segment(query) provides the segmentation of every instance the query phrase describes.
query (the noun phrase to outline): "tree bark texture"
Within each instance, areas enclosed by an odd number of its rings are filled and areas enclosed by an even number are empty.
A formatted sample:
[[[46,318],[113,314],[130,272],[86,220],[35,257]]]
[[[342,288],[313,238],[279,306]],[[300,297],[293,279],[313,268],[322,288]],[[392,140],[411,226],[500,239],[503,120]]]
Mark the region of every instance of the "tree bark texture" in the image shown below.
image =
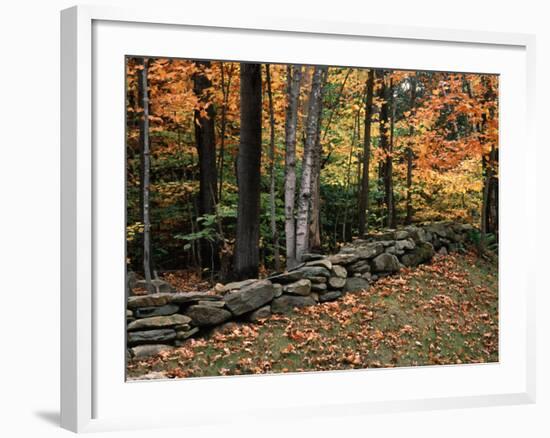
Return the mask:
[[[302,66],[298,65],[287,66],[287,87],[288,103],[286,112],[285,131],[285,223],[286,249],[286,261],[287,269],[293,268],[296,264],[295,200],[296,186],[296,149],[297,123],[300,89],[300,85],[302,77]]]
[[[370,161],[371,126],[373,97],[374,81],[374,72],[371,68],[369,72],[366,85],[367,89],[366,91],[364,129],[363,161],[361,190],[359,204],[359,236],[364,237],[368,232],[369,200],[370,183],[369,179]]]
[[[234,272],[236,279],[254,278],[258,277],[259,253],[260,188],[261,157],[262,103],[261,72],[261,64],[240,63],[240,93],[241,97],[240,134],[240,142],[237,160],[238,193],[237,230],[234,261]]]
[[[413,152],[413,147],[414,125],[410,122],[409,129],[409,141],[406,150],[407,171],[406,182],[406,211],[405,224],[410,225],[412,222],[413,215],[412,194],[412,177],[414,153]],[[411,88],[410,93],[410,112],[413,113],[416,102],[416,81],[415,77],[410,77],[410,84]]]
[[[303,158],[301,182],[298,203],[296,230],[296,257],[298,261],[301,261],[303,255],[309,251],[309,233],[310,205],[312,190],[312,173],[314,169],[314,161],[315,147],[319,114],[319,108],[321,101],[322,76],[326,67],[316,66],[313,75],[308,108],[308,114],[306,122],[306,135]]]
[[[199,200],[198,204],[199,216],[215,214],[217,201],[217,179],[216,156],[215,123],[215,111],[210,90],[212,83],[204,71],[211,68],[210,62],[196,61],[198,70],[194,75],[194,92],[198,99],[201,107],[194,111],[195,138],[199,161]],[[204,268],[215,268],[218,264],[218,252],[215,244],[204,239],[200,243],[201,258]]]
[[[328,68],[323,73],[321,80],[321,89],[319,99],[317,122],[317,129],[315,141],[315,146],[313,158],[312,187],[311,214],[309,237],[309,249],[313,251],[320,251],[321,247],[321,211],[320,176],[322,165],[321,161],[322,151],[321,126],[322,122],[323,105],[325,86],[328,75]]]
[[[276,199],[275,168],[275,120],[271,82],[270,66],[266,63],[266,78],[269,109],[270,131],[270,144],[269,149],[270,171],[270,223],[273,249],[274,263],[274,267],[277,273],[280,269],[279,237],[276,220],[276,207],[275,203]]]
[[[139,87],[141,100],[141,104],[143,111],[140,122],[141,174],[140,182],[142,223],[144,228],[143,235],[143,269],[148,293],[155,293],[152,283],[152,258],[150,204],[150,170],[151,166],[150,159],[149,116],[149,93],[148,74],[149,60],[143,57],[142,68],[139,72]]]

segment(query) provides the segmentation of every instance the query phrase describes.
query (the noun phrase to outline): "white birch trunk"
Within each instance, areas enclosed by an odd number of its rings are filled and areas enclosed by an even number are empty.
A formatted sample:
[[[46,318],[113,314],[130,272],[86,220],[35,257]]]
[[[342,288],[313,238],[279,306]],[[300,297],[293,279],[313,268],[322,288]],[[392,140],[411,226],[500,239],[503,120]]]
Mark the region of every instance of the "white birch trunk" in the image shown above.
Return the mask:
[[[288,103],[286,115],[285,138],[285,222],[286,248],[286,259],[287,269],[293,268],[296,264],[296,238],[294,213],[296,184],[296,147],[297,117],[301,78],[302,78],[302,67],[298,65],[287,66],[288,84]]]
[[[312,191],[312,177],[317,130],[319,118],[319,106],[321,103],[321,96],[322,76],[327,67],[316,66],[314,71],[311,88],[306,126],[306,137],[304,149],[300,190],[298,201],[298,205],[296,229],[296,260],[301,261],[303,254],[307,253],[309,249],[309,231],[310,209],[310,203]]]

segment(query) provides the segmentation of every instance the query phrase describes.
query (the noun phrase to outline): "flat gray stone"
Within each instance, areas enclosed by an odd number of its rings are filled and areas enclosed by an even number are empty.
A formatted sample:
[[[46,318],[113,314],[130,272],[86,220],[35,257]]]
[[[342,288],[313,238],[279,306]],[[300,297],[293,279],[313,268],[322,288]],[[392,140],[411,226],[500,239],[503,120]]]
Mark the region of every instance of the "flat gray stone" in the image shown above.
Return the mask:
[[[342,267],[344,266],[337,265],[333,265],[331,272],[331,275],[334,277],[346,278],[348,274],[346,268]]]
[[[435,252],[433,245],[427,242],[420,242],[412,251],[407,253],[401,257],[401,261],[404,265],[409,267],[413,267],[431,260]]]
[[[395,246],[396,250],[411,250],[415,248],[415,244],[413,240],[411,239],[408,239],[404,240],[399,240],[395,242]]]
[[[184,324],[188,324],[192,320],[190,318],[184,315],[178,314],[168,316],[157,316],[146,318],[136,320],[130,323],[127,328],[129,332],[130,331],[145,329],[151,329],[172,327],[178,325]]]
[[[127,342],[129,346],[132,346],[144,344],[153,344],[164,343],[173,341],[176,337],[176,331],[172,329],[155,329],[153,330],[138,331],[132,332],[128,332],[127,337]]]
[[[274,289],[273,295],[274,297],[278,297],[282,295],[283,293],[283,287],[282,285],[278,283],[274,283],[273,286],[273,291]]]
[[[142,345],[136,346],[130,349],[132,356],[137,359],[154,356],[162,352],[172,350],[173,348],[172,346],[164,344],[155,344],[151,345]]]
[[[211,307],[222,308],[225,306],[225,302],[223,301],[210,301],[200,300],[196,303],[199,305],[202,305]]]
[[[253,283],[257,281],[257,279],[249,279],[245,280],[236,282],[232,282],[227,284],[223,287],[223,292],[225,293],[229,292],[233,290],[238,290]]]
[[[296,282],[288,284],[283,287],[283,292],[288,294],[306,296],[311,293],[311,281],[308,279],[301,279]]]
[[[186,310],[186,314],[191,320],[193,325],[200,327],[218,325],[230,319],[233,315],[227,310],[205,305],[192,305]]]
[[[327,260],[330,260],[333,265],[337,264],[340,265],[344,265],[346,266],[358,260],[359,260],[359,258],[356,254],[351,252],[349,253],[340,252],[340,253],[333,255],[329,256]]]
[[[341,289],[345,286],[346,282],[346,278],[338,277],[331,277],[328,282],[329,287],[333,289]]]
[[[274,313],[288,313],[292,311],[295,307],[304,307],[314,305],[316,304],[316,301],[310,296],[303,297],[305,296],[282,295],[282,296],[277,298],[273,300],[271,307],[271,311]]]
[[[334,301],[342,296],[342,292],[340,291],[330,291],[323,293],[319,294],[319,300],[321,303],[330,301]]]
[[[366,272],[370,272],[371,269],[370,264],[368,260],[360,260],[348,266],[349,273],[350,272],[357,273],[361,274]]]
[[[322,277],[329,278],[330,276],[330,270],[324,267],[318,266],[305,266],[299,269],[299,271],[303,274],[303,278],[305,278],[309,279],[312,277]]]
[[[355,253],[359,259],[371,259],[384,252],[384,247],[390,245],[386,245],[384,241],[379,242],[373,242],[360,246],[355,252]],[[393,245],[393,240],[388,243]]]
[[[360,277],[351,277],[346,280],[346,283],[343,289],[344,292],[356,292],[364,290],[367,290],[369,287],[369,282],[366,280]]]
[[[268,318],[271,314],[271,307],[270,305],[266,305],[259,308],[252,312],[248,315],[248,320],[251,322],[256,322],[259,320]]]
[[[237,316],[250,312],[270,302],[274,296],[274,291],[273,284],[268,280],[260,280],[239,290],[226,294],[224,298],[226,305],[233,314]]]
[[[372,270],[377,273],[384,272],[390,272],[388,273],[397,272],[400,270],[400,265],[399,261],[396,256],[388,253],[383,253],[374,258],[372,264]]]
[[[372,274],[369,272],[367,272],[363,274],[362,273],[361,277],[369,282],[374,279]]]
[[[174,304],[181,304],[196,303],[199,301],[215,301],[222,300],[222,296],[212,294],[205,292],[179,292],[181,293],[171,294],[170,302]]]
[[[178,312],[179,306],[171,304],[168,304],[163,306],[145,307],[136,308],[134,311],[135,318],[142,318],[154,316],[166,316],[174,314]]]
[[[159,294],[155,294],[134,296],[128,297],[127,302],[127,307],[130,309],[134,309],[140,307],[145,307],[162,306],[168,304],[173,294],[169,293],[163,293]]]
[[[308,253],[306,253],[302,255],[302,260],[303,262],[307,262],[317,260],[323,259],[326,257],[322,254]]]
[[[325,283],[312,283],[311,288],[312,292],[322,292],[327,290],[327,284]]]
[[[194,328],[187,330],[176,331],[176,340],[181,341],[185,340],[199,332],[199,328],[198,327],[194,327]]]
[[[406,239],[410,236],[409,235],[408,231],[404,230],[400,230],[395,232],[395,240],[399,240]]]
[[[332,268],[332,264],[330,260],[326,259],[319,259],[321,260],[316,260],[307,262],[306,265],[307,266],[318,266],[323,267],[328,270],[330,271]]]
[[[279,283],[283,284],[290,283],[297,281],[303,278],[304,278],[304,276],[302,272],[297,270],[293,270],[291,271],[275,275],[268,277],[268,281],[269,280],[274,283]]]

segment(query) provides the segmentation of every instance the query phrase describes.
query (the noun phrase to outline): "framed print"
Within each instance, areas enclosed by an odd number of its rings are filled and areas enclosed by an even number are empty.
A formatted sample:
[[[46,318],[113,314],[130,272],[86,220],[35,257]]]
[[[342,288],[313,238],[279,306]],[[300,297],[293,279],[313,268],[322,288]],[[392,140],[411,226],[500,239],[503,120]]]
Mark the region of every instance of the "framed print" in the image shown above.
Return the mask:
[[[62,12],[62,427],[77,431],[201,424],[214,416],[221,423],[250,415],[261,420],[275,411],[282,417],[303,418],[311,416],[525,403],[534,402],[534,353],[533,268],[525,254],[536,250],[533,239],[513,231],[535,221],[534,201],[535,174],[526,164],[535,147],[532,135],[534,41],[533,36],[384,26],[359,23],[324,23],[266,18],[235,20],[187,16],[176,11],[142,11],[77,6]]]

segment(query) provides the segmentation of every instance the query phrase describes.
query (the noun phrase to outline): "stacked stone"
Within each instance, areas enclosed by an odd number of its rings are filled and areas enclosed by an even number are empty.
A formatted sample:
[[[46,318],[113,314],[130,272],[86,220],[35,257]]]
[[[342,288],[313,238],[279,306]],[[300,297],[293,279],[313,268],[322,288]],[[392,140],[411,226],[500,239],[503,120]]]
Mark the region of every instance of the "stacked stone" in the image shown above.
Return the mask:
[[[127,344],[130,348],[129,352],[132,357],[140,357],[152,355],[179,345],[186,339],[196,334],[205,321],[214,325],[230,318],[231,314],[223,308],[225,304],[220,296],[199,292],[177,293],[164,292],[149,295],[133,296],[129,297],[127,303]]]
[[[344,290],[348,273],[346,269],[341,265],[332,263],[329,257],[319,254],[306,254],[302,257],[304,262],[288,272],[271,276],[270,280],[277,284],[281,284],[283,288],[283,292],[282,296],[275,299],[272,306],[274,313],[285,313],[296,307],[301,307],[334,300],[340,297]]]
[[[127,341],[130,356],[138,358],[155,354],[180,345],[188,338],[195,335],[205,328],[221,325],[230,320],[237,320],[254,322],[268,317],[273,313],[287,313],[298,307],[309,306],[338,299],[344,294],[368,289],[370,283],[383,276],[392,275],[405,266],[412,267],[431,260],[436,251],[443,253],[460,249],[469,238],[474,227],[468,225],[442,222],[419,226],[411,226],[372,235],[365,239],[357,239],[344,247],[335,255],[307,254],[303,256],[303,262],[291,270],[273,275],[265,279],[252,279],[220,285],[216,294],[205,292],[172,293],[168,292],[129,297],[127,308]]]

